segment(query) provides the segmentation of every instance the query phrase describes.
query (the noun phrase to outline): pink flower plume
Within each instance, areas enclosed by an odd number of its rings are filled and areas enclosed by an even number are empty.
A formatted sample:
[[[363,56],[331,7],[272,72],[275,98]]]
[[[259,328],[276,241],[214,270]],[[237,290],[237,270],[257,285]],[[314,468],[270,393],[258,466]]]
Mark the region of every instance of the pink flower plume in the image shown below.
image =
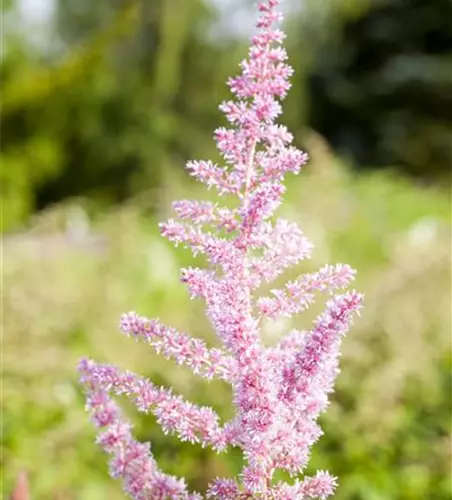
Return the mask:
[[[291,145],[293,138],[286,128],[275,121],[282,112],[281,101],[289,90],[292,71],[283,47],[284,33],[273,26],[283,18],[277,8],[281,0],[260,0],[258,4],[257,34],[252,38],[248,58],[241,63],[241,74],[227,81],[234,97],[219,106],[230,126],[216,129],[214,136],[223,164],[216,164],[209,160],[194,160],[187,164],[188,173],[222,196],[236,197],[234,208],[209,201],[182,200],[172,203],[176,217],[160,224],[161,234],[176,245],[180,244],[207,259],[207,267],[187,267],[181,270],[181,279],[191,298],[204,300],[208,318],[221,344],[218,348],[209,347],[206,342],[166,326],[157,319],[148,319],[133,312],[122,315],[120,327],[124,334],[148,344],[159,354],[191,369],[194,374],[209,379],[218,378],[232,385],[235,416],[223,424],[211,408],[198,406],[134,373],[85,359],[80,362],[79,369],[86,392],[87,407],[99,432],[97,443],[111,456],[110,475],[122,479],[125,493],[135,500],[165,499],[198,500],[202,498],[232,500],[257,498],[279,500],[325,499],[334,494],[336,479],[322,470],[314,476],[298,478],[291,484],[274,482],[274,472],[279,468],[293,475],[303,475],[313,445],[323,433],[316,419],[326,408],[338,374],[341,343],[361,307],[362,294],[347,290],[356,272],[346,264],[326,265],[316,272],[305,274],[264,296],[258,294],[261,285],[272,282],[286,270],[311,256],[314,247],[296,224],[274,216],[284,199],[286,173],[298,174],[308,155]],[[116,401],[116,397],[127,397],[140,411],[152,414],[164,432],[186,441],[224,452],[231,446],[241,448],[244,459],[243,469],[237,478],[217,478],[211,482],[205,495],[189,492],[185,481],[160,472],[149,445],[137,442]],[[275,346],[265,348],[261,336],[261,320],[299,314],[313,303],[318,293],[328,295],[325,309],[306,332],[293,330]]]

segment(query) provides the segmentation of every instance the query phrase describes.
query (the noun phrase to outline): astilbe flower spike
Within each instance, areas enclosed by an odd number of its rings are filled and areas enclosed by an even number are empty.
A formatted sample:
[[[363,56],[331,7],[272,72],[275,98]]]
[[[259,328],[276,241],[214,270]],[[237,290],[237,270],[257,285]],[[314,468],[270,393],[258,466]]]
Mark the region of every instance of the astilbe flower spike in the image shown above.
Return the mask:
[[[215,138],[225,165],[217,165],[210,161],[191,161],[187,167],[194,177],[217,190],[219,195],[235,195],[238,201],[235,210],[209,202],[182,200],[173,204],[177,217],[160,225],[162,234],[176,245],[183,244],[195,254],[205,254],[209,264],[207,268],[187,268],[181,270],[181,281],[185,283],[192,298],[201,298],[206,304],[207,315],[222,344],[222,349],[211,349],[202,341],[131,312],[121,318],[121,329],[125,334],[147,342],[167,358],[190,367],[194,373],[209,379],[216,377],[232,384],[236,417],[222,425],[212,409],[198,406],[136,374],[85,359],[80,364],[81,379],[87,391],[87,406],[100,433],[97,441],[111,457],[111,475],[122,479],[126,493],[135,500],[166,499],[201,499],[201,494],[189,492],[184,481],[159,471],[148,444],[135,442],[129,425],[111,396],[124,395],[131,399],[140,411],[153,413],[164,432],[177,435],[181,440],[208,446],[220,453],[232,445],[242,449],[246,464],[237,480],[219,477],[210,484],[205,498],[238,499],[262,498],[278,500],[326,498],[334,493],[336,479],[323,471],[290,484],[273,482],[274,470],[283,469],[293,475],[302,473],[307,463],[311,447],[322,434],[316,419],[325,409],[337,374],[341,340],[361,306],[362,294],[345,290],[354,278],[354,271],[347,265],[326,266],[314,273],[306,274],[266,297],[257,297],[257,291],[262,284],[271,282],[287,268],[311,256],[312,245],[295,224],[273,216],[284,195],[284,177],[287,172],[298,173],[308,156],[291,145],[292,137],[285,127],[274,122],[282,110],[278,101],[286,95],[292,70],[286,63],[286,52],[281,46],[285,34],[273,26],[283,18],[276,8],[281,0],[263,0],[258,3],[258,33],[252,38],[249,58],[241,63],[242,73],[228,82],[235,99],[220,106],[231,126],[215,131]],[[276,346],[264,348],[260,334],[262,320],[297,314],[311,305],[316,291],[329,295],[325,311],[315,320],[310,331],[293,331]]]

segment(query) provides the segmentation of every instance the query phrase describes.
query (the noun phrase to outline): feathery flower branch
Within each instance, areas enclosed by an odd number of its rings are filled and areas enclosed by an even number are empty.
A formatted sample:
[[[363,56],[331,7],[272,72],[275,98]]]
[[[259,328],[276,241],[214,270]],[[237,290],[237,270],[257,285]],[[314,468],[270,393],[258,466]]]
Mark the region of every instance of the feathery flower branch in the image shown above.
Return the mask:
[[[324,471],[289,484],[273,482],[274,472],[279,468],[297,476],[305,469],[312,446],[323,433],[315,420],[325,409],[337,375],[341,341],[361,306],[362,294],[346,290],[356,274],[348,265],[325,266],[317,272],[303,275],[279,289],[273,289],[269,297],[257,297],[257,290],[264,283],[270,283],[288,268],[311,256],[313,246],[295,223],[273,217],[283,198],[285,187],[283,183],[286,173],[298,174],[308,156],[291,145],[293,138],[284,126],[274,123],[282,110],[280,103],[289,89],[292,69],[286,62],[287,55],[282,45],[284,33],[273,25],[283,19],[277,8],[281,0],[260,0],[258,4],[258,32],[252,39],[248,58],[241,63],[241,74],[227,82],[236,99],[224,102],[220,107],[231,127],[216,129],[214,136],[225,165],[202,160],[188,162],[189,173],[221,195],[236,196],[238,205],[233,209],[208,201],[182,200],[172,204],[177,217],[159,225],[161,233],[176,245],[182,244],[196,254],[205,254],[210,267],[205,269],[188,267],[181,270],[181,282],[185,283],[191,297],[204,300],[208,317],[222,344],[222,349],[209,348],[203,341],[131,312],[121,317],[121,329],[127,335],[146,342],[165,357],[190,367],[194,373],[209,379],[216,377],[231,384],[236,415],[221,427],[218,417],[212,409],[195,405],[135,374],[85,359],[80,362],[79,369],[87,395],[87,407],[100,431],[98,442],[111,457],[111,476],[122,478],[125,492],[135,500],[166,499],[197,500],[204,497],[198,493],[190,493],[184,481],[159,471],[149,445],[133,440],[131,429],[112,397],[124,395],[130,398],[140,411],[153,413],[165,433],[176,434],[180,440],[209,446],[220,453],[233,446],[242,448],[245,464],[238,479],[216,478],[209,487],[205,497],[223,500],[258,499],[286,500],[297,499],[325,499],[334,493],[336,479]],[[307,331],[293,331],[274,347],[264,347],[259,324],[264,316],[270,319],[298,314],[313,303],[315,291],[330,295],[325,310]]]

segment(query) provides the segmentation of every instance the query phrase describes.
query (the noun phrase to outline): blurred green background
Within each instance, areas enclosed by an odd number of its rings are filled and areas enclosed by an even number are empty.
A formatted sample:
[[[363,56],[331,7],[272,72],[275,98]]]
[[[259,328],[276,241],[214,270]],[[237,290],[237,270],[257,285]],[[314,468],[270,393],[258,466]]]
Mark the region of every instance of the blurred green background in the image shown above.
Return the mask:
[[[229,387],[200,380],[117,333],[120,313],[133,309],[216,344],[200,302],[190,302],[178,278],[178,267],[192,263],[190,253],[173,249],[158,235],[157,222],[170,216],[170,204],[173,199],[214,196],[190,180],[182,168],[189,158],[215,158],[212,129],[224,123],[217,104],[228,95],[225,80],[236,72],[244,55],[254,16],[247,0],[5,0],[2,5],[3,40],[1,56],[3,289],[2,416],[2,494],[7,498],[21,469],[28,472],[33,500],[124,499],[120,485],[108,477],[106,458],[94,444],[94,431],[85,412],[75,369],[79,357],[87,355],[150,376],[157,384],[170,385],[193,401],[215,407],[224,419],[231,415]],[[286,0],[289,58],[297,73],[285,107],[284,120],[296,137],[296,143],[313,157],[299,177],[289,179],[287,200],[280,213],[298,223],[315,244],[314,260],[289,273],[288,277],[327,263],[346,262],[359,270],[356,287],[365,293],[366,309],[345,341],[341,374],[329,410],[322,419],[325,435],[314,448],[308,473],[324,467],[339,477],[338,500],[451,499],[451,233],[450,170],[452,158],[452,5],[451,0]],[[150,417],[139,415],[126,405],[141,440],[149,440],[164,471],[186,476],[192,487],[202,491],[213,476],[235,474],[241,464],[239,454],[218,455],[163,435]],[[266,342],[274,342],[291,328],[309,324],[312,313],[291,321],[265,325]]]

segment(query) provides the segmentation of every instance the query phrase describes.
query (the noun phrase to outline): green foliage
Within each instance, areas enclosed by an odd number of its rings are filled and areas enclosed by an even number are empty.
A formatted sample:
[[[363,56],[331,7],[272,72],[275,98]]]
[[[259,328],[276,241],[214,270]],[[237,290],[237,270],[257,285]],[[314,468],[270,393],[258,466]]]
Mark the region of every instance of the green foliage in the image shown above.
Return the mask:
[[[452,135],[452,23],[452,3],[448,0],[397,0],[338,2],[328,1],[330,16],[322,25],[331,27],[322,38],[313,34],[318,43],[318,50],[313,50],[308,92],[310,96],[309,124],[329,140],[337,151],[351,157],[359,167],[381,168],[394,165],[415,176],[428,179],[449,178],[452,161],[450,144]],[[337,2],[341,5],[356,5],[356,9],[342,10],[342,15],[337,16],[338,10]],[[312,21],[307,15],[303,24],[308,24]]]
[[[58,201],[77,196],[87,196],[98,206],[111,206],[147,189],[161,187],[168,170],[196,157],[212,157],[211,131],[221,122],[216,106],[228,93],[224,81],[236,72],[237,63],[246,52],[245,42],[215,30],[216,14],[208,0],[131,0],[123,1],[55,0],[55,13],[39,30],[19,18],[17,0],[2,3],[3,44],[0,65],[2,84],[2,230],[8,232],[26,224],[33,213]],[[339,152],[352,156],[361,166],[394,166],[430,180],[447,178],[450,165],[451,106],[450,95],[450,1],[444,0],[418,1],[371,2],[367,0],[305,0],[303,11],[288,18],[290,57],[297,73],[285,109],[285,120],[293,131],[307,125],[325,135]]]
[[[297,221],[315,244],[314,261],[305,266],[315,268],[324,264],[345,261],[359,270],[357,288],[365,292],[365,311],[346,340],[339,385],[322,423],[326,434],[316,446],[310,468],[327,468],[339,477],[338,500],[449,499],[450,425],[450,354],[450,214],[447,194],[431,188],[415,187],[397,175],[375,174],[357,178],[332,159],[319,139],[307,137],[305,141],[314,159],[289,186],[285,216]],[[179,284],[178,268],[193,261],[188,252],[170,247],[157,235],[155,218],[145,216],[150,200],[161,208],[159,219],[169,216],[169,200],[206,195],[199,186],[178,181],[178,176],[170,177],[162,190],[149,192],[147,197],[89,220],[80,205],[61,205],[35,219],[30,232],[4,238],[4,335],[2,377],[3,436],[2,451],[6,493],[10,490],[20,469],[29,470],[33,499],[123,499],[120,486],[108,477],[106,458],[93,443],[94,433],[85,413],[75,368],[79,357],[86,355],[141,373],[197,402],[212,405],[224,419],[230,417],[230,394],[226,385],[198,380],[190,372],[163,360],[145,347],[117,333],[119,314],[132,309],[214,343],[214,339],[200,301],[190,301],[184,287]],[[139,415],[126,404],[140,439],[149,439],[164,470],[187,476],[192,486],[202,490],[213,476],[235,473],[241,458],[234,452],[225,457],[163,435],[151,417]],[[275,322],[264,327],[267,342],[273,342],[289,328],[308,324],[305,315],[296,323]]]
[[[159,187],[166,169],[209,149],[211,131],[217,123],[216,105],[226,91],[224,82],[230,69],[222,61],[227,48],[206,43],[205,33],[211,14],[202,0],[179,0],[147,2],[134,1],[112,4],[62,0],[57,3],[54,24],[48,28],[59,42],[51,44],[51,49],[31,47],[25,38],[13,34],[2,59],[3,180],[2,187],[5,196],[3,230],[8,231],[25,222],[30,214],[50,204],[72,196],[90,196],[97,204],[108,205],[125,199],[147,188]]]

